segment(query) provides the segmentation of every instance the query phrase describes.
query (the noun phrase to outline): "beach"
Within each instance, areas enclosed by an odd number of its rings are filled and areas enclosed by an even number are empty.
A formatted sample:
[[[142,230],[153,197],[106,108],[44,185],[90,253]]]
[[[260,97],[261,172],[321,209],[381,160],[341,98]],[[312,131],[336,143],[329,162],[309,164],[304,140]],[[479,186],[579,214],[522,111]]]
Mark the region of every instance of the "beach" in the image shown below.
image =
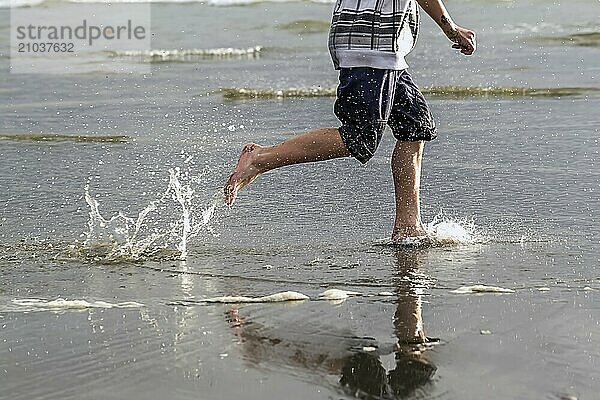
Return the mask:
[[[394,246],[389,240],[394,218],[394,196],[390,164],[394,138],[388,130],[375,156],[364,166],[351,158],[293,166],[264,174],[241,192],[232,209],[223,204],[222,190],[244,143],[274,144],[311,128],[340,126],[333,113],[338,73],[333,69],[327,48],[327,33],[333,4],[324,2],[152,2],[152,48],[92,54],[85,73],[23,74],[10,70],[10,6],[0,0],[0,263],[0,399],[273,399],[423,398],[428,399],[596,399],[599,391],[600,279],[599,169],[600,29],[596,2],[448,0],[446,5],[457,22],[478,32],[478,51],[471,57],[460,56],[424,12],[417,46],[407,58],[410,73],[423,92],[435,116],[439,137],[425,146],[421,193],[423,219],[439,240],[431,247]],[[150,72],[118,73],[95,68],[99,59],[126,67],[148,67]],[[53,1],[20,5],[67,13],[74,3]],[[339,289],[331,299],[320,295],[328,289]],[[260,298],[288,291],[280,298]]]

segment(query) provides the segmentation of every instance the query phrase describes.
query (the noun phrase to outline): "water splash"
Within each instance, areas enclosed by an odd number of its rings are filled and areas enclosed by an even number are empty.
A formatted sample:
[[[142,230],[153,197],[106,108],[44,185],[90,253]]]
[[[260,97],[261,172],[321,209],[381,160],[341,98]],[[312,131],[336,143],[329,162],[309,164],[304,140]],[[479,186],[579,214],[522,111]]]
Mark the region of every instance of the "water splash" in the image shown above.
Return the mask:
[[[441,212],[428,223],[424,225],[428,235],[406,238],[400,241],[393,241],[389,238],[378,240],[374,244],[386,246],[389,245],[395,246],[418,247],[438,247],[467,245],[479,243],[485,243],[486,239],[477,230],[474,221],[458,220],[451,218]]]
[[[425,225],[427,231],[430,238],[435,245],[443,246],[448,245],[461,245],[472,244],[483,241],[483,238],[477,234],[474,221],[460,221],[449,218],[442,213],[440,213],[432,219],[432,221]]]
[[[220,191],[212,196],[212,200],[207,207],[197,212],[195,205],[195,193],[190,183],[189,176],[178,168],[169,170],[169,182],[165,191],[156,200],[152,201],[134,217],[126,216],[121,212],[107,219],[101,214],[99,204],[89,192],[89,186],[85,187],[85,200],[89,207],[88,231],[84,234],[85,240],[80,250],[86,258],[91,258],[96,261],[110,262],[137,261],[149,259],[186,259],[189,241],[204,231],[216,235],[210,223],[218,206],[222,201]]]

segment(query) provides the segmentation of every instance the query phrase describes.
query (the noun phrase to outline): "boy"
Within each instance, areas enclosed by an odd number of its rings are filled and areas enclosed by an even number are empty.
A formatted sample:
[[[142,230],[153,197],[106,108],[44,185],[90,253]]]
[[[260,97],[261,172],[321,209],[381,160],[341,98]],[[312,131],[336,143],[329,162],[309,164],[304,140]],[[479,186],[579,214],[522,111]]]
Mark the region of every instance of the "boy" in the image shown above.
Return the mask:
[[[234,202],[238,191],[264,172],[284,166],[352,156],[364,164],[372,157],[380,142],[385,125],[389,125],[397,141],[391,163],[395,189],[396,211],[392,240],[398,244],[410,238],[426,238],[427,234],[420,217],[419,193],[421,164],[424,142],[436,138],[435,125],[425,99],[408,74],[404,58],[414,47],[418,33],[419,11],[417,4],[435,21],[461,54],[470,55],[475,51],[475,33],[454,23],[441,0],[336,0],[329,36],[329,47],[334,67],[341,71],[334,111],[341,123],[340,128],[321,128],[297,136],[277,145],[264,147],[256,144],[245,144],[238,162],[225,187],[225,201],[229,206]]]

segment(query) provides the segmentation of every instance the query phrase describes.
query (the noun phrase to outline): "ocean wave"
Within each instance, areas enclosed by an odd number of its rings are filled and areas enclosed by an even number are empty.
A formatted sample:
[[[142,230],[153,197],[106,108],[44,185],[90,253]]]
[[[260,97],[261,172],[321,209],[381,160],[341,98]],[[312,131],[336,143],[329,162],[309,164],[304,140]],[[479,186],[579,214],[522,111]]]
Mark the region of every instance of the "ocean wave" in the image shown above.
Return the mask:
[[[505,98],[528,97],[553,97],[557,98],[564,97],[581,96],[600,93],[600,88],[586,87],[542,88],[510,87],[457,86],[431,86],[422,88],[423,95],[433,98],[446,99],[460,99],[478,97]],[[221,88],[220,92],[225,99],[233,100],[252,99],[277,99],[307,97],[336,97],[336,88],[315,86],[314,87],[277,89],[259,88]]]
[[[0,8],[15,8],[37,6],[45,3],[54,2],[76,3],[95,4],[104,4],[127,3],[135,3],[139,4],[150,3],[204,3],[207,1],[201,0],[0,0]]]
[[[256,4],[266,2],[275,2],[279,3],[298,2],[303,0],[63,0],[64,2],[77,3],[96,3],[100,4],[129,3],[204,3],[213,6],[240,6]],[[49,1],[47,0],[0,0],[0,8],[16,8],[37,6]],[[334,0],[307,0],[308,2],[315,3],[322,3],[329,4],[334,2]]]
[[[195,61],[199,59],[203,59],[210,58],[214,59],[227,58],[258,58],[264,49],[261,45],[247,48],[225,48],[203,49],[178,49],[166,50],[164,49],[150,50],[114,51],[109,52],[110,57],[136,58],[143,62],[176,62]]]
[[[432,86],[423,89],[423,93],[427,96],[436,98],[459,99],[473,97],[487,97],[504,98],[527,97],[554,97],[558,98],[563,97],[582,96],[596,93],[600,93],[600,88],[588,87],[539,88],[515,87],[480,87],[474,86],[470,87],[454,86]]]
[[[217,6],[232,6],[249,5],[266,2],[286,3],[291,2],[297,2],[300,0],[207,0],[206,3],[210,5]],[[308,0],[309,2],[316,3],[324,3],[328,4],[336,2],[335,0]]]
[[[535,39],[538,41],[545,43],[561,45],[566,45],[586,47],[600,47],[600,32],[588,32],[586,33],[580,33],[572,34],[564,36],[543,36]]]
[[[0,133],[0,140],[15,141],[53,142],[77,142],[100,143],[127,143],[130,139],[128,136],[122,135],[85,135],[69,134],[37,133],[15,134],[8,134]]]
[[[250,99],[254,98],[269,99],[294,98],[297,97],[336,97],[336,88],[315,86],[314,87],[298,88],[274,89],[246,88],[222,88],[220,91],[225,99],[235,100],[240,99]]]
[[[555,23],[545,22],[538,22],[532,23],[526,23],[504,24],[503,28],[500,29],[502,33],[516,34],[520,34],[537,33],[544,31],[551,32],[555,32],[564,30],[565,28],[563,25]]]
[[[62,1],[73,3],[88,3],[95,4],[93,3],[104,4],[127,3],[136,3],[140,4],[149,3],[198,3],[196,2],[204,3],[204,0],[57,0]]]
[[[282,24],[278,25],[278,29],[292,32],[300,34],[315,33],[321,33],[328,32],[331,24],[330,21],[322,20],[318,20],[305,19],[301,20],[297,20]]]
[[[47,0],[0,0],[0,8],[13,8],[30,7],[39,5],[45,2]]]

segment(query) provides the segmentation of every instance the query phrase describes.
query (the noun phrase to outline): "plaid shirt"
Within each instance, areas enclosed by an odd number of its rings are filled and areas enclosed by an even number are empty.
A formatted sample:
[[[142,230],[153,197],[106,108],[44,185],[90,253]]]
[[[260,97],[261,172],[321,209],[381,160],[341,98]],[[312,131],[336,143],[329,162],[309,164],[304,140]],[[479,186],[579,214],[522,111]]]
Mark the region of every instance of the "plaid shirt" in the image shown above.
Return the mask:
[[[404,58],[413,48],[417,40],[419,19],[419,12],[416,0],[337,0],[334,8],[332,22],[329,34],[329,50],[336,69],[362,66],[375,68],[400,70],[408,67]]]

